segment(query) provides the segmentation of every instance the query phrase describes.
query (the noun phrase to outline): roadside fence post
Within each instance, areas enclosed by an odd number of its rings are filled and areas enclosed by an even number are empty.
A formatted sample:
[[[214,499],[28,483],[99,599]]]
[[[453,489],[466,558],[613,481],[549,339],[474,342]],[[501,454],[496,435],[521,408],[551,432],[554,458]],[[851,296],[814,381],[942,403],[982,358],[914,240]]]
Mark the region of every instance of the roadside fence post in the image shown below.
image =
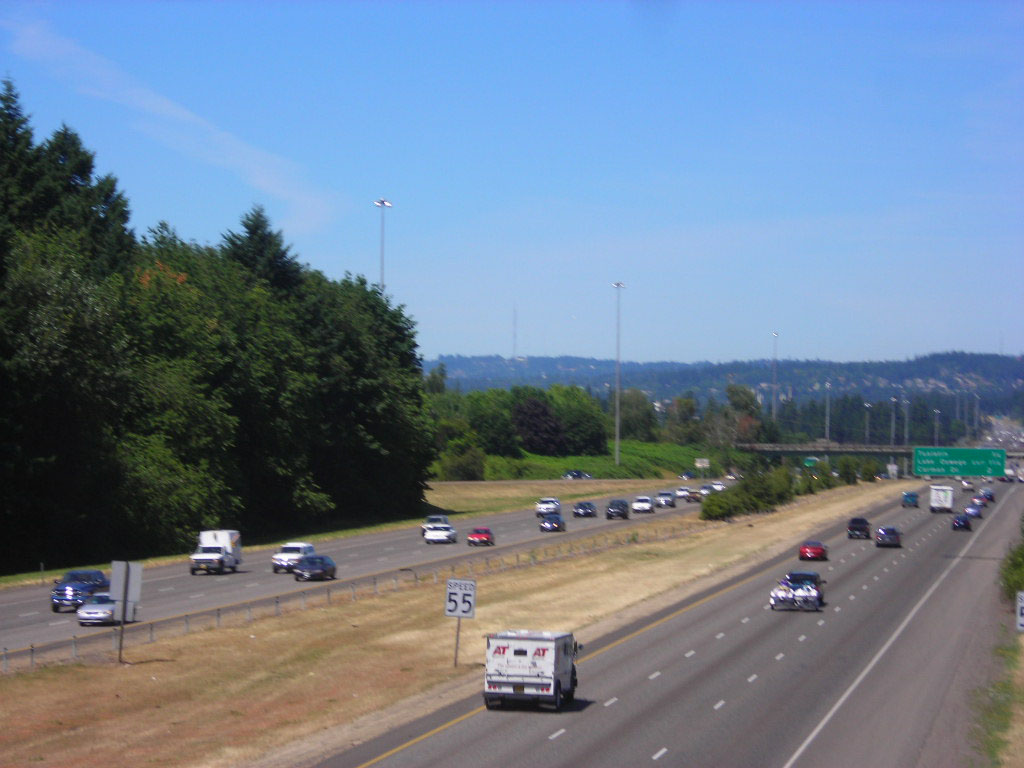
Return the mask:
[[[118,637],[116,628],[112,628],[112,650],[117,650],[117,637]]]
[[[302,610],[306,610],[307,604],[307,593],[304,591],[302,594]]]
[[[221,628],[221,609],[218,607],[216,611],[216,626],[218,629]]]
[[[326,593],[326,601],[327,605],[331,605],[331,589],[332,588],[328,587]]]
[[[281,615],[280,608],[280,601],[279,597],[275,597],[275,616],[279,616]]]
[[[251,624],[253,620],[252,607],[251,603],[247,605],[247,623]]]
[[[189,615],[187,614],[184,616],[185,634],[189,634],[190,630],[190,626]]]
[[[35,664],[35,653],[34,644],[30,644],[30,669],[34,670]]]
[[[356,593],[354,584],[350,584],[351,596],[351,600],[352,602],[356,601]]]
[[[378,581],[376,576],[374,576],[373,579],[374,594],[379,595],[378,585]]]
[[[77,636],[72,634],[72,649],[71,656],[72,660],[77,660]]]
[[[4,674],[8,673],[8,648],[4,646],[2,654],[2,670]]]
[[[149,643],[153,643],[154,641],[154,624],[150,622],[149,627]]]
[[[433,580],[434,584],[438,584],[438,574],[437,569],[434,569],[433,574]]]
[[[393,576],[393,591],[398,591],[398,580],[397,576]]]

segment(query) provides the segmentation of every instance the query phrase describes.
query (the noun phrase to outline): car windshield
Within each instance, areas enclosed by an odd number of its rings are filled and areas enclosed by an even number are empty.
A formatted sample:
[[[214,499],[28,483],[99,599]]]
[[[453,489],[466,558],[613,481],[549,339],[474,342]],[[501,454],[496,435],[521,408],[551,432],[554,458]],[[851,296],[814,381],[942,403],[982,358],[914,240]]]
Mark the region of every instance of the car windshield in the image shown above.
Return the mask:
[[[472,532],[474,534],[490,534],[490,530],[487,528],[474,528]]]
[[[821,542],[815,541],[806,541],[804,544],[805,547],[820,547],[822,546]]]
[[[87,571],[72,571],[67,573],[63,576],[62,581],[69,582],[94,583],[98,583],[102,581],[102,575],[95,572]]]
[[[814,575],[806,573],[789,573],[786,578],[792,584],[810,585],[813,586],[817,583],[817,579]]]
[[[594,508],[594,504],[590,502],[581,502],[577,504],[577,508],[584,509],[590,509]]]
[[[86,599],[85,603],[90,605],[101,604],[111,604],[115,601],[108,595],[93,595]]]

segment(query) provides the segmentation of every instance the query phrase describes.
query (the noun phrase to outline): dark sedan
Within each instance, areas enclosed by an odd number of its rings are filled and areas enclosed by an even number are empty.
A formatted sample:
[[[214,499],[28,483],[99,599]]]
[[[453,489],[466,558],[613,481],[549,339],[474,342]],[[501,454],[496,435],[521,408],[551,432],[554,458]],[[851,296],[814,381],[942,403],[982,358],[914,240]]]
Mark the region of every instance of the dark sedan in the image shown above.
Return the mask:
[[[597,517],[597,506],[592,502],[586,501],[582,501],[575,504],[573,510],[573,517]]]
[[[295,581],[327,580],[336,578],[336,565],[332,558],[325,555],[303,556],[296,564],[293,570]]]
[[[621,519],[629,519],[629,505],[627,501],[623,499],[613,499],[608,504],[606,511],[606,519],[620,518]]]
[[[565,522],[561,515],[557,513],[550,513],[543,516],[539,525],[540,532],[552,532],[559,531],[564,532],[566,529]]]
[[[971,520],[966,514],[958,514],[952,518],[951,529],[954,531],[963,530],[968,531],[972,530]]]
[[[875,543],[876,547],[902,547],[901,540],[901,535],[899,530],[893,527],[881,527],[877,529],[875,536]]]

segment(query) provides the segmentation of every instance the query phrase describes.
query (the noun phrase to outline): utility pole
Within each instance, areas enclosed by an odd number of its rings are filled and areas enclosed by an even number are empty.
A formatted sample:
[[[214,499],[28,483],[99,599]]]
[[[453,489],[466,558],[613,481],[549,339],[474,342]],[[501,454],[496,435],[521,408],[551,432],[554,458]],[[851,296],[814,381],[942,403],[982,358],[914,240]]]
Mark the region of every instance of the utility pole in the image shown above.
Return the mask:
[[[777,422],[777,394],[778,390],[777,377],[777,343],[779,334],[776,330],[772,332],[773,341],[772,376],[772,401],[771,414],[773,422]]]
[[[621,317],[620,306],[621,289],[625,288],[625,284],[621,282],[616,282],[611,285],[616,289],[616,363],[615,372],[616,378],[615,401],[615,463],[617,467],[620,463],[620,408],[621,386],[620,355],[620,321]]]

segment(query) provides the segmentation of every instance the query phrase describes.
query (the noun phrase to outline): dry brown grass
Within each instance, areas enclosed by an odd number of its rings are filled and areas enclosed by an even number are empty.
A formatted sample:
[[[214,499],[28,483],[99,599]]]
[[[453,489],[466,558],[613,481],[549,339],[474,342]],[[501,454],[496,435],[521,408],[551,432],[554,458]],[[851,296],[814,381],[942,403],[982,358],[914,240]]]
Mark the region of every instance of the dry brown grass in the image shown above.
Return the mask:
[[[373,598],[259,620],[248,626],[203,632],[128,650],[129,664],[94,663],[52,668],[0,678],[0,764],[14,766],[184,766],[285,765],[301,763],[365,738],[394,723],[477,689],[483,633],[509,627],[529,626],[575,630],[584,642],[706,585],[708,575],[720,576],[794,546],[794,533],[853,513],[912,485],[896,482],[837,490],[799,501],[774,514],[753,517],[734,524],[656,521],[662,539],[492,575],[478,575],[477,619],[464,622],[459,669],[452,666],[455,623],[442,615],[443,585],[426,584]],[[631,574],[629,593],[616,588],[625,569]],[[686,527],[690,535],[664,539]]]

